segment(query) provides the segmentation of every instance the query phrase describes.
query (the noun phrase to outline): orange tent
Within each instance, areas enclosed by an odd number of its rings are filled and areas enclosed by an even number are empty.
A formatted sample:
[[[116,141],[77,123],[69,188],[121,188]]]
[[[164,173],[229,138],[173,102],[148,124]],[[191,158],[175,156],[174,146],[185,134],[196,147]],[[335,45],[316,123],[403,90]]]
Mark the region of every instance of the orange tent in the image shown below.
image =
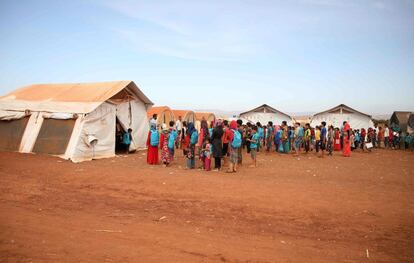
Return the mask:
[[[172,111],[174,115],[177,119],[181,116],[182,117],[182,121],[186,121],[188,123],[190,122],[195,123],[196,119],[195,113],[193,111],[189,110],[172,110]]]
[[[199,130],[201,126],[201,122],[203,119],[207,121],[209,127],[211,127],[211,123],[215,121],[216,117],[215,117],[214,113],[202,112],[197,112],[195,113],[196,119],[196,128]]]
[[[170,121],[174,121],[174,114],[168,106],[157,106],[159,107],[154,107],[150,108],[147,112],[147,115],[149,119],[152,118],[153,114],[157,114],[157,127],[161,129],[161,125],[165,123],[168,127],[168,125]]]

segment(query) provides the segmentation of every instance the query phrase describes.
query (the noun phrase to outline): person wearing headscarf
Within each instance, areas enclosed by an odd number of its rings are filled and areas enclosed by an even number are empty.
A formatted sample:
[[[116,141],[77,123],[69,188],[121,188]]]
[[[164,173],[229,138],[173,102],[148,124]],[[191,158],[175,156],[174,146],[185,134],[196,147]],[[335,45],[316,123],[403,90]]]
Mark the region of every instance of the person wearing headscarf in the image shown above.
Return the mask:
[[[223,144],[222,140],[224,132],[223,129],[222,122],[219,120],[217,120],[214,127],[212,134],[211,141],[213,148],[213,155],[215,162],[215,170],[217,171],[221,170],[221,159],[223,155]]]
[[[153,140],[151,142],[151,137],[152,135],[154,139],[157,136],[159,136],[158,132],[156,128],[156,124],[155,123],[151,123],[150,126],[150,130],[148,133],[148,135],[146,144],[147,148],[147,163],[151,165],[155,165],[158,164],[158,142],[157,142]]]
[[[163,124],[162,125],[162,132],[160,138],[161,159],[162,164],[166,167],[170,164],[171,158],[171,153],[169,148],[168,147],[168,143],[170,135],[170,132],[165,123]]]
[[[231,135],[229,137],[229,144],[230,158],[228,173],[232,173],[237,172],[238,156],[238,149],[233,147],[232,143],[234,138],[234,134],[237,130],[237,123],[234,119],[232,122],[231,120],[229,127],[231,131]]]
[[[198,140],[199,152],[199,157],[201,161],[201,168],[203,168],[204,164],[205,157],[203,153],[202,155],[202,149],[205,149],[205,141],[210,137],[208,128],[208,124],[206,120],[203,118],[202,122],[201,120],[200,131]]]
[[[236,121],[237,125],[237,129],[241,135],[243,139],[243,135],[244,131],[242,126],[243,124],[243,120],[239,119]],[[238,160],[237,164],[240,165],[242,165],[243,160],[242,156],[242,151],[243,147],[239,147],[238,150]]]
[[[344,121],[343,126],[344,124],[343,130],[344,134],[343,139],[343,156],[346,157],[350,157],[351,153],[351,147],[350,143],[351,131],[350,126],[348,122]]]
[[[190,169],[194,169],[195,167],[195,147],[198,141],[198,135],[197,131],[194,126],[194,124],[190,122],[187,126],[187,132],[186,137],[188,138],[189,142],[189,144],[188,149],[186,154],[187,162],[187,168]]]

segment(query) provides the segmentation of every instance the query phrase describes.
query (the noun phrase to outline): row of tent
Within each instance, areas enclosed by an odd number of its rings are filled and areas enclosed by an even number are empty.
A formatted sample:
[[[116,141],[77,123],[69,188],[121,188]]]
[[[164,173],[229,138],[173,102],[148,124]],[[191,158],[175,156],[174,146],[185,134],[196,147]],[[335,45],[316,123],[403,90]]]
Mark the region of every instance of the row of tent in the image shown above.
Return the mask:
[[[333,125],[335,127],[341,127],[344,121],[351,123],[353,127],[357,129],[373,127],[372,117],[369,115],[358,111],[348,106],[341,104],[335,107],[319,113],[314,114],[311,118],[302,118],[304,119],[294,118],[266,104],[264,104],[252,110],[240,114],[241,118],[254,122],[260,122],[263,124],[267,124],[269,120],[276,124],[281,124],[284,120],[290,125],[296,122],[303,124],[308,123],[313,127],[314,127],[324,121],[329,125]]]
[[[27,86],[16,90],[0,98],[0,151],[14,151],[26,153],[41,153],[54,155],[77,162],[116,156],[117,134],[132,128],[132,139],[130,150],[145,149],[149,125],[148,117],[158,113],[159,126],[181,116],[183,121],[193,122],[198,129],[203,118],[210,124],[217,117],[212,113],[199,113],[188,110],[184,111],[172,110],[167,107],[152,107],[153,103],[138,87],[133,81],[116,81],[113,82],[49,84],[40,84]],[[367,128],[373,126],[372,117],[342,104],[336,107],[314,115],[310,121],[312,126],[317,125],[324,121],[339,128],[345,120],[351,123],[353,128]],[[286,121],[291,124],[297,121],[290,116],[265,104],[241,114],[237,117],[253,123],[260,122],[265,125],[269,120],[276,124]],[[395,112],[391,119],[391,124],[412,132],[414,128],[414,115],[409,112]]]
[[[214,122],[216,118],[215,114],[210,112],[195,112],[191,110],[173,110],[166,106],[158,106],[156,107],[152,107],[148,110],[147,115],[148,119],[152,118],[155,113],[157,116],[157,126],[160,130],[162,124],[168,125],[170,121],[177,121],[181,116],[181,121],[189,123],[194,123],[196,128],[199,130],[201,125],[201,121],[206,120],[210,128],[212,122]]]
[[[288,124],[292,124],[298,122],[302,124],[308,123],[313,127],[320,125],[323,120],[329,125],[333,125],[335,127],[341,127],[344,121],[350,122],[352,129],[367,129],[370,127],[374,127],[374,122],[380,126],[383,124],[387,124],[395,130],[402,131],[410,134],[414,132],[414,113],[409,111],[395,111],[391,116],[389,120],[374,120],[371,115],[366,114],[352,108],[344,104],[341,104],[337,106],[321,112],[313,114],[311,117],[294,118],[266,104],[265,104],[246,112],[241,113],[239,117],[244,120],[254,123],[260,122],[262,124],[266,124],[270,121],[277,124],[281,124],[285,120]]]

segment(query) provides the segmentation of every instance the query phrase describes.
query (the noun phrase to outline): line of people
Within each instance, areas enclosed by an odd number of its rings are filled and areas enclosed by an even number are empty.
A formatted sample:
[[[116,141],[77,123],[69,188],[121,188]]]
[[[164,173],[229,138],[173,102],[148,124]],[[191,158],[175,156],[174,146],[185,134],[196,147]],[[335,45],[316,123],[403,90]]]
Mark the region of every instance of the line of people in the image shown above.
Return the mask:
[[[206,120],[202,120],[200,131],[196,130],[193,123],[181,122],[181,118],[178,122],[171,121],[168,126],[163,124],[159,133],[155,123],[150,121],[150,130],[148,134],[147,143],[148,150],[147,159],[148,164],[154,165],[159,163],[158,156],[159,149],[161,149],[161,163],[165,166],[169,166],[174,159],[176,150],[181,149],[186,161],[186,168],[191,169],[196,169],[196,159],[199,159],[199,167],[208,171],[212,170],[212,162],[214,162],[214,170],[218,171],[222,169],[223,161],[228,162],[228,168],[226,172],[231,173],[237,172],[238,166],[242,164],[244,149],[250,154],[252,161],[251,166],[256,167],[257,163],[256,159],[258,151],[264,151],[268,152],[275,151],[283,154],[292,153],[297,156],[301,153],[308,153],[314,151],[320,157],[324,157],[325,153],[332,156],[334,151],[342,150],[343,156],[349,157],[352,151],[360,148],[369,151],[373,148],[381,147],[390,148],[395,148],[402,138],[401,134],[390,128],[383,129],[375,127],[365,130],[351,129],[349,123],[343,122],[342,128],[329,126],[324,122],[313,128],[307,123],[303,128],[299,122],[290,127],[285,120],[281,125],[274,125],[271,121],[266,125],[249,123],[243,124],[242,120],[233,121],[217,120],[209,125]],[[412,135],[406,135],[403,140],[406,144],[412,145]]]

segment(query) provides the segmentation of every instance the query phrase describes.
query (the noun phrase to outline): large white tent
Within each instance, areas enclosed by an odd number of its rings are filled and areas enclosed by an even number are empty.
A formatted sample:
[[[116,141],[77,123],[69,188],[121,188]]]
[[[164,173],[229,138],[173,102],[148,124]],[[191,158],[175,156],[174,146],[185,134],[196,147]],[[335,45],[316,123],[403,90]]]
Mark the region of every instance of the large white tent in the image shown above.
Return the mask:
[[[347,121],[350,125],[352,129],[360,129],[364,128],[366,129],[374,126],[371,116],[351,108],[343,104],[342,104],[322,112],[314,114],[312,118],[310,123],[312,127],[314,127],[321,124],[322,121],[326,121],[327,125],[332,125],[335,127],[342,127],[344,121]]]
[[[283,122],[281,121],[286,121],[290,126],[293,122],[292,117],[266,104],[264,104],[254,109],[242,113],[239,115],[241,119],[242,118],[254,123],[260,122],[262,125],[266,125],[269,121],[272,121],[274,125],[275,124],[279,125]]]
[[[121,128],[124,132],[132,128],[132,141],[129,150],[133,150],[145,148],[148,129],[147,109],[152,103],[139,89],[133,81],[118,81],[114,82],[88,83],[41,84],[24,87],[0,98],[0,150],[52,154],[75,162],[115,156],[116,130]]]

